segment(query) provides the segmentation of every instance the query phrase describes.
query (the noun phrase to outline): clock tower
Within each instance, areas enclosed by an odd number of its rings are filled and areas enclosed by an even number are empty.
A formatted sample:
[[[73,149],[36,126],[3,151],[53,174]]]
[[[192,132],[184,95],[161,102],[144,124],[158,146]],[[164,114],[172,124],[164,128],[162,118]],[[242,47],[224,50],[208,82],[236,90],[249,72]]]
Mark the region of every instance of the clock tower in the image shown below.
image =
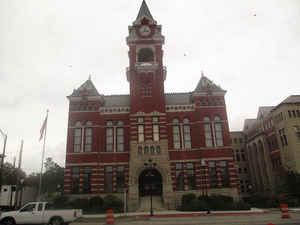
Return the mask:
[[[153,18],[149,10],[145,1],[143,1],[137,17],[131,26],[129,26],[129,35],[127,38],[127,43],[129,47],[129,66],[127,69],[127,79],[130,84],[130,105],[131,113],[135,113],[140,112],[149,113],[154,111],[164,113],[165,109],[164,82],[166,78],[166,69],[163,65],[163,55],[162,46],[164,43],[164,36],[161,35],[161,25],[157,25],[157,23]]]

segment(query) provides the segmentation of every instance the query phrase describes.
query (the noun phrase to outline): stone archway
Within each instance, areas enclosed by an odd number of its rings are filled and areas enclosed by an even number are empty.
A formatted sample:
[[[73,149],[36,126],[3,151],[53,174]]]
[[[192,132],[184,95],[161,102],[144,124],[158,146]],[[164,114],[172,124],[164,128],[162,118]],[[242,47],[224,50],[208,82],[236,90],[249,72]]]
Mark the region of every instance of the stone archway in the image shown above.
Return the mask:
[[[151,194],[153,195],[157,195],[161,196],[163,192],[163,180],[161,174],[157,169],[153,168],[148,168],[150,169],[144,169],[140,174],[138,180],[139,197],[140,196],[146,196]]]

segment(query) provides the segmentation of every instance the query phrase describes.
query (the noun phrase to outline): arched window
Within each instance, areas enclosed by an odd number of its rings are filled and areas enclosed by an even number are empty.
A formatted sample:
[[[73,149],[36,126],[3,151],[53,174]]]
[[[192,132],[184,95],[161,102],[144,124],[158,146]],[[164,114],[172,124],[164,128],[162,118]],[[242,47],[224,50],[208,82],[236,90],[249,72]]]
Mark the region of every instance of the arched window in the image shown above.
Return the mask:
[[[106,152],[113,152],[113,125],[112,121],[107,121],[106,124]]]
[[[191,137],[190,126],[190,122],[188,118],[185,118],[183,121],[183,132],[184,144],[184,148],[187,149],[191,149]]]
[[[93,122],[89,121],[86,123],[85,134],[85,146],[84,148],[85,152],[91,152],[92,150],[92,123]]]
[[[82,137],[82,125],[80,121],[78,121],[75,123],[74,138],[74,146],[73,151],[75,152],[79,152],[81,151]]]
[[[153,125],[152,124],[153,128],[152,126],[153,132],[153,141],[159,141],[159,130],[158,117],[153,117],[152,119]]]
[[[179,120],[176,118],[174,118],[172,122],[173,124],[173,143],[174,149],[179,149],[181,148],[180,135],[180,127]]]
[[[139,50],[138,55],[138,62],[153,62],[154,60],[154,55],[152,49],[148,48],[143,48]]]
[[[222,122],[219,116],[216,116],[214,119],[215,123],[214,124],[215,130],[216,146],[224,146],[223,135],[223,131]]]
[[[212,147],[213,145],[212,129],[210,119],[209,117],[205,117],[203,118],[204,122],[204,127],[205,139],[206,147]]]
[[[123,128],[124,124],[123,121],[118,121],[117,126],[117,132],[116,130],[117,136],[117,152],[123,152],[124,150],[124,126]]]

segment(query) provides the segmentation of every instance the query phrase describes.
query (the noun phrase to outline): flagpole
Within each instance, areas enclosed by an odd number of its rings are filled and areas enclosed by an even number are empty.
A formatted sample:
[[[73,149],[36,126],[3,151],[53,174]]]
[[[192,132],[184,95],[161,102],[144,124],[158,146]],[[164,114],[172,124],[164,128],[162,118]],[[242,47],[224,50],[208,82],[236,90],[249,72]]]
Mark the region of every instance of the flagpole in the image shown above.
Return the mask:
[[[45,131],[43,145],[42,157],[41,168],[40,176],[39,187],[38,198],[40,201],[41,196],[42,180],[43,167],[44,161],[45,147],[46,137],[47,131],[48,115],[49,110],[47,110],[47,114],[46,117],[47,121],[46,122]]]

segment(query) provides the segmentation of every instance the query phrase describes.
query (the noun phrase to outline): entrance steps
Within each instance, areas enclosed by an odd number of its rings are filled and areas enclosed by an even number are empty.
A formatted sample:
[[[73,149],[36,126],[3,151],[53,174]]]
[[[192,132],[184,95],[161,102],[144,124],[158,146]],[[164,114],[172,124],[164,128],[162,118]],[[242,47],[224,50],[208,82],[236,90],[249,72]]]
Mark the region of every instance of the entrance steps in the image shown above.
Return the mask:
[[[152,196],[152,205],[153,211],[159,211],[166,210],[163,206],[162,197],[160,196]],[[149,212],[150,210],[150,200],[151,202],[150,196],[145,196],[140,198],[140,207],[138,211],[141,212]]]

